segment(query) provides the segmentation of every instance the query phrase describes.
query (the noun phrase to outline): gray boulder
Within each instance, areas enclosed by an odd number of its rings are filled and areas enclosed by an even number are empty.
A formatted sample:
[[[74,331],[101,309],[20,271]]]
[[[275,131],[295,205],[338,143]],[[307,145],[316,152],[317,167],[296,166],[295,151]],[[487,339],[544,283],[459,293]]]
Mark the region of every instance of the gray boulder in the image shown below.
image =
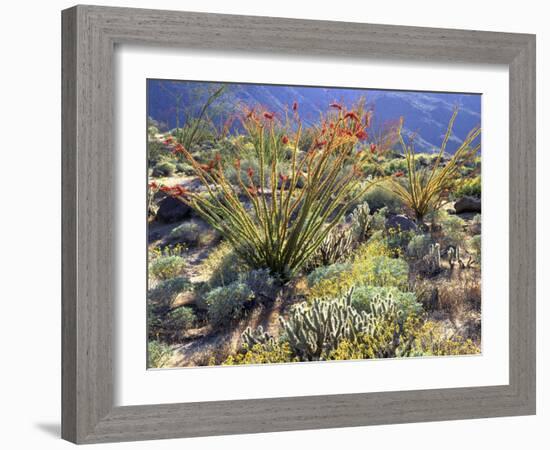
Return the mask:
[[[181,201],[175,198],[168,196],[159,202],[159,206],[156,217],[158,221],[165,223],[171,223],[180,221],[190,216],[193,210],[187,205]]]
[[[455,202],[454,207],[456,214],[467,213],[481,213],[481,199],[474,197],[470,196],[466,196]]]
[[[398,229],[402,231],[417,231],[417,226],[415,222],[407,217],[403,215],[395,215],[390,217],[386,220],[385,225],[386,229]]]

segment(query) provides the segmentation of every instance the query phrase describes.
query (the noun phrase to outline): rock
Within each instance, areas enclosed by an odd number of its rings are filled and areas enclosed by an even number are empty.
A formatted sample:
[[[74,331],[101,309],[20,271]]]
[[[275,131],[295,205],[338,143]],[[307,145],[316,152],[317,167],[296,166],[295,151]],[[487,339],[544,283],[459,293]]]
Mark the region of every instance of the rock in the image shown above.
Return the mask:
[[[183,220],[191,215],[192,209],[187,205],[181,201],[175,198],[168,196],[159,202],[159,207],[157,213],[157,220],[164,223],[171,223]]]
[[[481,200],[475,197],[466,196],[455,202],[454,207],[456,214],[467,213],[467,212],[480,213],[481,211]]]
[[[417,226],[414,221],[403,215],[395,215],[390,217],[386,220],[385,225],[386,229],[398,229],[402,231],[417,231]]]

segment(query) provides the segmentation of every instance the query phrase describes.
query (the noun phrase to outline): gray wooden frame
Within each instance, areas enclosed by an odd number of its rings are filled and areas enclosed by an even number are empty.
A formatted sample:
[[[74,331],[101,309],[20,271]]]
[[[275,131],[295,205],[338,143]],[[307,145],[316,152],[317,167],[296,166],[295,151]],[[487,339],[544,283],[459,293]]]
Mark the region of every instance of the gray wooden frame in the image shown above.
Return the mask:
[[[261,432],[535,414],[535,39],[534,35],[319,21],[87,6],[76,6],[62,12],[62,122],[62,206],[63,210],[62,283],[62,438],[78,443],[87,443]],[[114,290],[113,232],[113,164],[116,150],[113,143],[113,54],[115,45],[121,43],[276,54],[319,55],[330,58],[359,58],[370,57],[442,62],[460,62],[508,65],[510,86],[510,310],[510,379],[508,385],[498,386],[230,401],[113,407],[112,354]]]

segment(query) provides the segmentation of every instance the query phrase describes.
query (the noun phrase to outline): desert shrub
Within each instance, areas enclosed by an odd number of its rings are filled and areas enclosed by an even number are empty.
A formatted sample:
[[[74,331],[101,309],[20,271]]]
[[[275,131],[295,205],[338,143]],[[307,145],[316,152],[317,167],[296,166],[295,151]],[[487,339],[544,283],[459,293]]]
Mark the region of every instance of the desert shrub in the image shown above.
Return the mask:
[[[259,168],[249,168],[242,174],[242,160],[234,160],[230,168],[219,153],[207,164],[202,164],[184,147],[182,153],[193,167],[198,178],[207,189],[207,197],[191,192],[179,193],[178,198],[193,208],[222,235],[249,266],[256,269],[267,268],[286,282],[298,272],[332,229],[338,225],[350,206],[370,188],[373,183],[367,183],[359,193],[355,189],[365,181],[359,168],[364,160],[373,157],[369,152],[356,152],[357,143],[368,138],[361,117],[365,112],[361,105],[354,112],[348,112],[341,107],[326,118],[333,122],[333,132],[326,127],[318,129],[311,148],[302,153],[298,148],[302,127],[297,113],[282,127],[271,112],[265,111],[259,116],[254,110],[241,119],[242,127],[254,149]],[[288,146],[292,148],[287,170],[279,156]],[[237,173],[236,181],[228,179],[228,169]],[[279,181],[281,189],[268,189]],[[331,139],[330,133],[336,134],[338,139]]]
[[[443,237],[441,241],[443,248],[445,248],[449,246],[458,247],[463,245],[466,235],[465,230],[465,221],[456,215],[444,214],[440,219],[440,224],[442,228]]]
[[[480,348],[469,339],[465,339],[457,334],[449,335],[439,323],[432,321],[424,321],[414,316],[410,316],[402,327],[394,326],[380,327],[375,335],[363,334],[354,340],[344,339],[328,356],[328,360],[344,360],[424,356],[467,355],[480,353]]]
[[[271,343],[263,344],[257,344],[249,348],[244,349],[240,352],[234,355],[229,356],[222,364],[227,365],[256,364],[271,364],[293,362],[297,362],[298,358],[293,355],[290,345],[286,342],[276,343],[275,341]]]
[[[148,161],[151,163],[158,161],[165,152],[164,147],[161,143],[155,140],[151,140],[147,142],[147,147]]]
[[[476,263],[480,264],[481,262],[481,235],[480,234],[473,236],[469,241],[469,251],[472,255]]]
[[[169,235],[169,239],[174,240],[179,240],[192,247],[200,245],[202,242],[202,236],[204,232],[202,231],[200,226],[195,222],[185,222],[172,230]]]
[[[481,179],[480,175],[470,179],[465,180],[462,185],[460,185],[454,192],[454,197],[459,198],[466,196],[471,196],[479,198],[481,197]]]
[[[272,276],[268,269],[257,269],[242,273],[239,276],[239,280],[247,285],[253,292],[255,297],[258,298],[272,300],[276,295],[280,286],[280,280],[278,280]]]
[[[177,277],[175,278],[167,279],[160,282],[153,288],[148,290],[148,300],[153,302],[162,304],[168,306],[172,303],[179,293],[191,290],[193,287],[192,283],[187,278],[181,277]]]
[[[352,306],[358,311],[364,311],[368,313],[372,312],[371,308],[373,304],[377,304],[377,298],[382,298],[388,300],[395,305],[398,310],[403,312],[403,317],[406,318],[411,315],[419,315],[422,311],[422,305],[416,301],[416,295],[412,292],[400,292],[397,288],[391,287],[361,286],[354,289],[352,296]]]
[[[481,284],[479,273],[471,270],[461,270],[458,275],[449,279],[440,279],[434,284],[432,280],[424,280],[416,284],[415,291],[418,300],[429,310],[433,310],[444,311],[454,318],[459,316],[467,309],[481,310]]]
[[[411,240],[416,236],[416,232],[412,230],[404,230],[393,228],[388,228],[385,233],[385,239],[389,248],[393,251],[393,255],[399,256],[403,255],[406,251]]]
[[[383,182],[368,191],[363,197],[362,199],[367,202],[372,212],[375,212],[385,207],[389,213],[397,213],[401,211],[404,203],[395,193],[391,191],[387,182]]]
[[[352,266],[351,263],[338,263],[327,266],[323,266],[319,267],[312,272],[307,276],[307,282],[310,287],[314,286],[318,284],[322,281],[326,279],[336,278],[345,273],[350,271]]]
[[[408,169],[407,160],[404,158],[393,158],[382,165],[383,171],[385,175],[392,175],[396,172],[401,171],[406,172]]]
[[[170,328],[175,329],[185,330],[193,327],[196,323],[197,318],[192,308],[187,306],[183,306],[174,309],[168,312],[167,317]]]
[[[431,236],[428,234],[420,234],[412,237],[409,242],[407,246],[407,255],[413,257],[420,259],[421,258],[428,254],[430,250],[430,246],[433,242]]]
[[[236,319],[240,318],[244,307],[249,302],[254,298],[254,293],[246,284],[239,281],[236,281],[226,286],[221,286],[214,289],[207,293],[205,297],[205,301],[208,309],[208,314],[209,318],[214,325],[224,325]]]
[[[208,277],[208,285],[210,288],[227,285],[235,281],[239,278],[240,274],[247,270],[247,267],[238,257],[230,244],[226,242],[221,242],[216,248],[212,250],[202,264],[202,270]]]
[[[157,340],[150,340],[148,343],[148,368],[162,368],[168,361],[172,353],[171,348],[167,345]]]
[[[361,262],[355,266],[355,270],[360,273],[363,273],[362,284],[368,284],[378,286],[391,286],[403,289],[406,288],[408,281],[408,265],[406,261],[398,258],[392,258],[385,256],[378,256]]]
[[[456,355],[467,355],[480,353],[480,348],[469,339],[464,339],[461,335],[455,334],[449,335],[441,324],[431,320],[421,323],[418,321],[412,321],[407,332],[411,337],[412,341],[409,352],[411,356],[433,356]]]
[[[165,177],[172,176],[176,170],[176,166],[172,162],[166,161],[160,161],[154,166],[153,171],[153,176],[156,177]]]
[[[391,179],[390,188],[415,214],[418,221],[423,222],[424,218],[430,211],[437,210],[442,206],[449,194],[457,189],[464,181],[462,171],[464,167],[475,159],[480,148],[479,138],[481,131],[480,127],[474,127],[448,160],[444,160],[446,145],[452,134],[454,122],[459,110],[455,109],[451,118],[444,138],[434,163],[428,168],[418,163],[413,143],[406,144],[402,134],[403,120],[402,118],[398,131],[398,137],[407,165],[407,171],[401,170],[394,173]]]
[[[175,164],[175,168],[177,172],[186,174],[187,175],[191,175],[195,172],[194,171],[191,165],[185,162],[179,162]]]
[[[183,257],[174,255],[169,256],[162,256],[152,260],[149,265],[149,273],[154,277],[161,280],[165,280],[176,277],[179,275],[185,266],[185,261]]]
[[[338,297],[354,286],[358,287],[364,285],[395,287],[399,289],[406,290],[408,286],[408,265],[406,261],[388,256],[392,254],[386,243],[380,240],[372,240],[356,249],[354,261],[350,263],[338,264],[317,269],[308,276],[308,284],[309,288],[308,299],[327,297]]]

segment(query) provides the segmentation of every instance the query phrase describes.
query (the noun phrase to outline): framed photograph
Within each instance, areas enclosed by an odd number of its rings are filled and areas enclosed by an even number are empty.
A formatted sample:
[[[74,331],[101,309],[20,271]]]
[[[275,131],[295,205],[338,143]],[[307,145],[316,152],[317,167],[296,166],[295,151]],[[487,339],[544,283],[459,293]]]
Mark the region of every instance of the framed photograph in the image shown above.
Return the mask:
[[[62,436],[77,444],[535,414],[535,39],[534,35],[87,6],[76,6],[63,12],[63,300]]]

